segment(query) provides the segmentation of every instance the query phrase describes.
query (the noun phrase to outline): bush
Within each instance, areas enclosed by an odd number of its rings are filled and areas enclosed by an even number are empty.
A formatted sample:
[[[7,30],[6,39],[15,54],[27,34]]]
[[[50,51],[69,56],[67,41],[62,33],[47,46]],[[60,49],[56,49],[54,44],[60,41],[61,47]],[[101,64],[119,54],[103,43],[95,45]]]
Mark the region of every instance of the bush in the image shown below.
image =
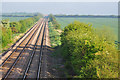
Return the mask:
[[[38,21],[40,17],[43,17],[39,14],[40,15],[36,16],[22,20],[21,20],[18,22],[11,22],[10,24],[8,20],[5,20],[1,21],[2,35],[2,48],[6,47],[7,45],[8,44],[13,41],[11,40],[12,38],[12,34],[21,33],[23,33],[29,28],[37,21]]]
[[[12,32],[11,28],[8,28],[2,27],[2,47],[5,47],[9,42],[10,44],[12,36]]]
[[[55,26],[54,27],[50,21],[49,24],[49,34],[51,42],[50,40],[51,44],[52,47],[59,46],[61,44],[60,39],[60,33],[56,31]]]
[[[11,22],[10,25],[11,28],[13,33],[18,33],[22,31],[20,31],[21,29],[21,24],[18,22]]]
[[[26,26],[27,28],[26,24],[27,23],[23,20],[20,21],[21,27],[20,32],[22,33],[26,31]]]
[[[60,29],[60,26],[53,15],[51,13],[49,16],[49,21],[52,22],[52,23],[55,28],[56,29]]]
[[[72,67],[72,68],[77,76],[77,77],[82,78],[101,78],[112,77],[117,77],[118,75],[118,71],[117,54],[117,50],[116,48],[113,40],[109,40],[109,37],[112,37],[110,36],[104,36],[104,33],[101,34],[101,36],[98,32],[97,34],[96,31],[92,26],[93,25],[83,23],[76,21],[73,23],[72,23],[65,27],[64,31],[61,36],[61,40],[63,49],[63,53],[62,54],[63,56],[66,61],[66,66],[68,66]],[[111,72],[111,74],[108,73]],[[113,61],[114,59],[114,63]],[[102,65],[101,63],[102,61]]]

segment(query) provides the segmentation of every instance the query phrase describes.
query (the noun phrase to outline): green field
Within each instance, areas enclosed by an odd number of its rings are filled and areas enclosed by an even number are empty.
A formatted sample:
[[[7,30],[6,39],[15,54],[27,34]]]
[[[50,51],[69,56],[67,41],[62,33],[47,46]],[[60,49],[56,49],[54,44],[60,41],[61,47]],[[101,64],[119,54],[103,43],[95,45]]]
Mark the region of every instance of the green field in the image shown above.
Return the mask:
[[[2,20],[7,19],[9,19],[10,23],[11,22],[22,20],[29,18],[30,17],[2,17]]]
[[[86,23],[89,23],[93,25],[93,27],[98,28],[104,27],[105,26],[110,27],[111,31],[112,29],[113,31],[116,35],[117,37],[118,33],[118,19],[116,18],[72,18],[68,17],[70,18],[65,18],[61,17],[61,18],[56,17],[56,19],[61,26],[62,29],[70,23],[75,21],[75,20]]]

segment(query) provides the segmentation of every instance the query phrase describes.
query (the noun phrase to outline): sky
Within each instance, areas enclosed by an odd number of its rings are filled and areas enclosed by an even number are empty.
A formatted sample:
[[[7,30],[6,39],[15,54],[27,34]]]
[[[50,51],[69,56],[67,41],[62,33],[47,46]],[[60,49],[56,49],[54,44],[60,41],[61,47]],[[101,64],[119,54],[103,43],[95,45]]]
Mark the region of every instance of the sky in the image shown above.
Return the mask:
[[[41,1],[40,3],[40,1],[36,2],[36,0],[34,2],[30,2],[26,1],[27,2],[22,2],[22,0],[19,2],[14,2],[14,0],[3,0],[2,3],[2,12],[5,13],[20,12],[26,12],[30,13],[39,12],[43,14],[51,14],[49,13],[56,14],[72,14],[77,15],[75,14],[84,15],[117,15],[118,13],[118,4],[117,0],[115,1],[117,2],[114,2],[111,0],[111,2],[88,2],[85,0],[87,2],[78,2],[76,1],[78,0],[75,0],[76,2],[71,2],[71,1],[75,1],[74,0],[69,1],[68,3],[68,0],[64,0],[65,2],[62,2],[63,0],[59,0],[57,1],[62,1],[60,2],[54,2],[54,0],[47,2],[49,0],[44,0],[44,2]]]
[[[119,2],[119,0],[0,0],[3,2]]]

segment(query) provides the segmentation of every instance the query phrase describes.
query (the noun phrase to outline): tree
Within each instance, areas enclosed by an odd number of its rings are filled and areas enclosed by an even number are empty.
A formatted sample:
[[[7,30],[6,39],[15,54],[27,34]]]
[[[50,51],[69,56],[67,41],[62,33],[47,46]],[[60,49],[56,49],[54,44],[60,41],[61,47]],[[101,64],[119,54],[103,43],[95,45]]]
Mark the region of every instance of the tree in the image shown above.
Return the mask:
[[[22,20],[20,21],[21,27],[20,32],[22,32],[22,33],[26,31],[26,24],[24,20]]]
[[[21,24],[18,22],[11,22],[10,25],[11,28],[13,33],[19,33],[21,29]]]

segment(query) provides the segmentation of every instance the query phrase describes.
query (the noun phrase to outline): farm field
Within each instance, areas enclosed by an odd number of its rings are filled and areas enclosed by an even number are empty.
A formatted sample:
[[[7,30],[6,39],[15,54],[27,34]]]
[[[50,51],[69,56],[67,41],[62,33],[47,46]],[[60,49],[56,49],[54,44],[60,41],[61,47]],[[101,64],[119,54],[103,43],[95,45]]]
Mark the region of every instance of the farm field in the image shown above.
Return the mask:
[[[64,29],[64,27],[68,25],[70,23],[76,21],[84,22],[85,23],[89,23],[93,25],[93,27],[97,28],[101,28],[102,27],[103,28],[105,26],[110,27],[111,30],[113,30],[113,34],[114,32],[117,37],[118,33],[118,19],[116,18],[70,18],[72,17],[68,18],[62,18],[64,17],[60,18],[56,17],[56,19],[61,26],[62,29]]]
[[[29,18],[30,17],[2,17],[2,20],[7,19],[9,19],[10,23],[11,22],[22,20]]]

